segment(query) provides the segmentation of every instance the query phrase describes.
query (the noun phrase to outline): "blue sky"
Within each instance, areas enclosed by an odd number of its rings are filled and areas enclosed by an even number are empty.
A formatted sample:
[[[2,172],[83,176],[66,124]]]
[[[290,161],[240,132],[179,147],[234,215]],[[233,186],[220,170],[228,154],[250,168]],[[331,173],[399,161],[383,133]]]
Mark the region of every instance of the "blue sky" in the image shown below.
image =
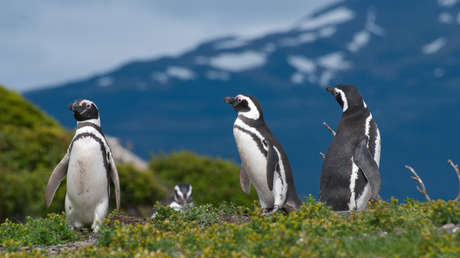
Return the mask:
[[[135,59],[143,59],[180,53],[207,39],[227,35],[253,35],[288,27],[314,10],[339,0],[266,0],[248,1],[240,0],[226,1],[204,0],[185,1],[175,0],[141,1],[93,1],[87,0],[73,1],[5,0],[0,4],[0,83],[11,89],[21,91],[42,86],[47,86],[109,70],[125,62]]]

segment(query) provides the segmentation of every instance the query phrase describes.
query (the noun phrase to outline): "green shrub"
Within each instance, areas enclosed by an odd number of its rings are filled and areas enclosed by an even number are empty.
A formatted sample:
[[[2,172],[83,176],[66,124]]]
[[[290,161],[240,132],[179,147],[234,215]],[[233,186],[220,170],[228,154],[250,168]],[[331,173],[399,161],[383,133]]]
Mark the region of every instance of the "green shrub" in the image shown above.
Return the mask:
[[[57,127],[58,123],[54,120],[45,114],[41,111],[37,107],[33,105],[18,94],[12,91],[7,90],[0,84],[0,126],[8,124],[13,126],[20,127],[28,128],[45,127]]]
[[[89,249],[93,254],[104,255],[114,252],[119,255],[130,254],[146,255],[147,254],[181,256],[227,257],[231,256],[244,257],[410,257],[458,257],[460,253],[460,233],[455,234],[449,233],[436,225],[438,218],[431,215],[441,210],[450,212],[445,217],[460,218],[460,204],[456,202],[437,202],[425,203],[410,201],[399,206],[396,200],[390,203],[377,202],[366,212],[360,212],[347,216],[340,215],[332,211],[322,203],[318,203],[311,196],[299,210],[288,215],[279,213],[271,217],[259,216],[260,208],[237,207],[225,203],[219,206],[207,205],[195,207],[186,212],[176,212],[171,209],[158,207],[158,214],[151,222],[136,225],[104,224],[98,247]],[[244,223],[235,223],[227,221],[228,215],[250,216],[249,221]],[[88,254],[88,250],[79,250],[78,255]]]
[[[0,222],[7,217],[22,219],[27,215],[33,216],[44,215],[46,211],[43,199],[43,195],[49,175],[54,167],[64,155],[72,136],[70,132],[64,130],[51,118],[16,93],[6,90],[0,86],[0,175],[1,179],[0,185]],[[57,199],[63,199],[63,191],[57,193]],[[63,205],[55,207],[62,211]],[[56,208],[49,211],[56,211]]]
[[[24,224],[17,224],[7,221],[0,225],[0,247],[6,248],[10,250],[14,250],[21,246],[44,245],[54,245],[74,241],[78,239],[78,235],[67,226],[64,215],[50,214],[45,218],[37,219],[27,218],[27,222]]]
[[[165,199],[166,189],[158,179],[158,177],[151,171],[141,171],[129,164],[117,166],[119,174],[121,195],[122,200],[121,205],[124,210],[132,211],[129,213],[144,216],[150,216],[152,212],[152,208],[156,201]]]
[[[253,188],[250,195],[244,194],[240,188],[239,177],[239,167],[231,162],[199,155],[189,152],[184,151],[168,155],[165,155],[154,158],[150,164],[151,170],[155,171],[168,186],[172,187],[176,184],[183,182],[190,183],[193,187],[193,197],[194,201],[200,204],[218,204],[223,201],[234,202],[238,204],[252,204],[253,200],[258,198]]]

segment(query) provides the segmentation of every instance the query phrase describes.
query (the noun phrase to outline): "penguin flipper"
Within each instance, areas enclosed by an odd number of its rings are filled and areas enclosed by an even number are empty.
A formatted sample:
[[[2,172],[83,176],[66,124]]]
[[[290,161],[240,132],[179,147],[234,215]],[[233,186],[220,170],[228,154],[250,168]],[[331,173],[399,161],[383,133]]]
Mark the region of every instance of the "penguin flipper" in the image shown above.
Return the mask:
[[[240,183],[241,189],[242,189],[244,193],[249,194],[251,189],[250,187],[251,185],[248,175],[244,168],[243,163],[240,169]]]
[[[113,158],[111,154],[109,155],[110,169],[110,175],[112,182],[114,185],[115,191],[116,203],[117,211],[119,211],[120,205],[120,186],[118,172]]]
[[[49,179],[45,192],[45,203],[48,208],[50,206],[56,192],[67,173],[68,166],[69,162],[69,156],[67,152],[66,154],[62,159],[57,165],[53,171]]]
[[[272,144],[270,144],[268,149],[267,158],[267,181],[269,190],[272,191],[273,189],[274,179],[274,175],[277,168],[278,167],[279,159],[278,155],[274,148]]]
[[[379,193],[381,186],[381,178],[380,174],[379,169],[375,161],[371,155],[367,146],[368,141],[367,137],[362,137],[359,142],[356,146],[354,152],[354,161],[357,166],[362,170],[371,187],[372,194],[370,199],[379,199]]]

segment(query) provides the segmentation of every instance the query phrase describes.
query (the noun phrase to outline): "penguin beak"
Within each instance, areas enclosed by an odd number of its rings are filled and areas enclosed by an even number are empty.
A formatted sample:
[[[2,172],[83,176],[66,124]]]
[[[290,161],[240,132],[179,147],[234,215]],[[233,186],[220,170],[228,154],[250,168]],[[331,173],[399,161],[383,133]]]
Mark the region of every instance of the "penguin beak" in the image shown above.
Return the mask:
[[[328,92],[331,94],[334,94],[335,88],[333,87],[327,87],[326,90]]]
[[[232,104],[236,102],[236,99],[233,97],[225,97],[223,101],[228,104]]]
[[[76,113],[74,112],[78,112],[78,113],[83,111],[83,108],[79,105],[79,101],[77,101],[69,105],[69,109],[73,112]]]
[[[224,100],[225,103],[230,104],[234,107],[236,107],[239,103],[235,97],[225,97]]]

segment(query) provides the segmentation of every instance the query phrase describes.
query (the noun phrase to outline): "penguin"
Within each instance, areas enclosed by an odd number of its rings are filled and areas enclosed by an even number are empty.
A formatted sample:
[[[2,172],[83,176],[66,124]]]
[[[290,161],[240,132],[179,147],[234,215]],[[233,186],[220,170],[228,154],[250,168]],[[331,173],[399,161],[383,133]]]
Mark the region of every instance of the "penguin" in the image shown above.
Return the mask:
[[[258,195],[259,201],[264,215],[270,215],[281,209],[288,213],[298,209],[302,204],[296,193],[293,176],[288,158],[281,145],[272,133],[264,120],[262,109],[258,101],[255,97],[240,94],[235,97],[225,97],[224,102],[231,105],[238,114],[233,126],[233,133],[241,161],[240,176],[240,184],[241,188],[246,194],[250,194],[250,186],[253,185]]]
[[[101,129],[99,111],[96,105],[88,100],[85,99],[76,101],[68,107],[73,112],[77,125],[76,132],[65,155],[53,171],[49,179],[45,194],[45,202],[48,208],[54,197],[56,191],[63,180],[66,176],[66,183],[65,210],[68,223],[72,229],[79,228],[91,225],[93,232],[97,232],[101,223],[107,214],[109,206],[109,200],[110,190],[109,179],[113,182],[115,190],[116,204],[117,211],[119,210],[120,204],[120,189],[118,173],[110,148]]]
[[[320,190],[319,201],[324,202],[334,210],[338,211],[365,210],[370,199],[380,199],[379,194],[381,186],[381,180],[379,168],[381,149],[381,139],[379,129],[368,107],[355,86],[341,84],[335,87],[329,87],[326,89],[336,100],[342,108],[342,116],[337,129],[336,134],[330,145],[322,166],[322,170],[320,180]]]
[[[192,196],[192,185],[185,183],[180,183],[174,187],[174,195],[169,198],[163,202],[162,201],[161,205],[169,207],[175,210],[176,211],[183,211],[187,209],[189,207],[193,207],[194,205],[193,199]],[[155,209],[152,214],[151,219],[155,217],[157,213]]]

